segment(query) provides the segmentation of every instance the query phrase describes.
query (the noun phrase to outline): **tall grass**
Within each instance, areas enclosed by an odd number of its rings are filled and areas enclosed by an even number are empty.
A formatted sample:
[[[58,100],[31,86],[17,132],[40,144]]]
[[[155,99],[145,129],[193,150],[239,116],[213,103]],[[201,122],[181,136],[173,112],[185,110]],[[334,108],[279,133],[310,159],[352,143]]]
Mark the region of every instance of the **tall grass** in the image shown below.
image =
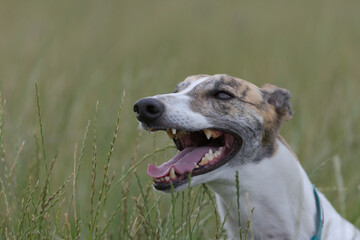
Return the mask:
[[[152,190],[151,181],[146,174],[146,163],[159,164],[172,156],[175,151],[164,134],[139,133],[131,105],[140,97],[172,91],[187,75],[202,73],[227,73],[261,85],[268,82],[289,89],[292,93],[292,107],[295,112],[293,119],[283,126],[282,134],[293,148],[312,181],[351,222],[360,228],[360,160],[360,107],[359,103],[360,75],[360,27],[359,2],[330,0],[310,1],[239,1],[231,0],[226,3],[214,0],[184,1],[52,1],[38,0],[26,2],[3,0],[0,9],[0,88],[1,95],[0,122],[0,238],[110,238],[117,239],[212,238],[221,239],[224,235],[224,226],[216,211],[214,198],[205,186],[194,187],[186,192],[163,195]],[[121,112],[117,116],[125,88],[127,94]]]
[[[121,115],[125,95],[124,93],[116,121],[113,135],[106,161],[103,167],[103,175],[97,186],[96,177],[101,171],[96,170],[97,146],[96,129],[98,105],[96,107],[93,130],[92,167],[87,170],[91,175],[91,187],[87,192],[89,198],[80,200],[77,194],[79,190],[77,183],[91,123],[90,119],[86,127],[79,155],[76,143],[73,155],[73,172],[58,186],[50,185],[58,160],[56,154],[49,165],[43,164],[45,172],[44,178],[34,179],[33,174],[29,174],[26,192],[22,192],[11,178],[13,173],[16,169],[16,163],[24,146],[23,141],[10,169],[7,167],[11,161],[3,154],[2,161],[4,168],[0,181],[1,185],[1,195],[5,203],[4,214],[1,220],[0,237],[7,239],[105,239],[196,239],[203,235],[203,227],[212,218],[212,214],[204,213],[203,209],[211,202],[214,208],[214,198],[205,185],[197,188],[195,196],[192,195],[192,188],[187,189],[187,199],[183,194],[171,192],[171,199],[168,207],[172,210],[163,212],[161,207],[163,195],[153,192],[149,184],[144,186],[136,170],[141,163],[159,153],[174,147],[170,146],[154,150],[151,154],[147,154],[139,160],[134,159],[128,168],[121,171],[118,177],[115,172],[110,176],[110,165],[119,128]],[[108,207],[109,212],[105,211],[107,200],[115,189],[124,189],[115,206]],[[38,88],[36,84],[36,94],[39,128],[41,139],[45,139],[42,127],[42,118]],[[138,191],[129,193],[128,189],[134,176],[138,187]],[[90,206],[90,211],[83,215],[77,210],[80,205]],[[181,210],[177,206],[181,195],[181,202],[188,202],[186,211],[183,204]],[[4,103],[1,107],[1,128],[3,125],[4,113],[3,115]],[[45,154],[40,161],[45,162]],[[114,221],[121,215],[120,221]],[[217,238],[224,234],[223,230]],[[46,148],[45,143],[41,148]],[[43,154],[47,151],[43,149]],[[181,211],[181,219],[179,213]]]

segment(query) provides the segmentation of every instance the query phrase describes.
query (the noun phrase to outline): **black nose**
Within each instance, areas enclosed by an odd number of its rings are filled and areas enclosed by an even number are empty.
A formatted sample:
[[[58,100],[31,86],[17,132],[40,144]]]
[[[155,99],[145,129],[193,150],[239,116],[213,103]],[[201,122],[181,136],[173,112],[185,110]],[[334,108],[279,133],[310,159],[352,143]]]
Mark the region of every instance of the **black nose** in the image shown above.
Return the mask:
[[[134,111],[137,115],[137,119],[142,122],[146,123],[150,123],[154,121],[160,117],[164,111],[165,108],[163,103],[157,99],[153,98],[145,98],[136,102],[133,108]]]

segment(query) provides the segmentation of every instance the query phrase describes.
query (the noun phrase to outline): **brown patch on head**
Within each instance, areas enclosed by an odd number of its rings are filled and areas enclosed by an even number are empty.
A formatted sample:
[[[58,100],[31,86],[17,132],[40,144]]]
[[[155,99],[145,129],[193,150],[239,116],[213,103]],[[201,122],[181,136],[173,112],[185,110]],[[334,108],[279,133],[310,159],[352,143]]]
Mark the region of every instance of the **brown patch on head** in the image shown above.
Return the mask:
[[[224,115],[235,116],[242,114],[246,115],[246,109],[244,108],[244,104],[237,104],[240,103],[247,103],[251,109],[254,109],[263,102],[262,94],[258,87],[251,83],[225,74],[217,74],[209,77],[205,81],[200,83],[191,90],[188,95],[192,96],[192,107],[194,111],[202,114],[205,116],[217,114],[224,116]],[[218,93],[225,93],[229,95],[238,102],[217,100],[216,97]],[[201,77],[196,76],[196,78],[192,76],[186,79],[182,84],[184,84],[195,81],[207,75],[201,75]],[[186,85],[181,85],[182,87]]]
[[[247,102],[253,105],[260,105],[263,100],[261,93],[256,85],[241,79],[233,77],[223,74],[218,74],[211,77],[219,80],[219,82],[214,86],[216,87],[221,86],[219,87],[225,88],[232,92],[234,96],[242,101]]]

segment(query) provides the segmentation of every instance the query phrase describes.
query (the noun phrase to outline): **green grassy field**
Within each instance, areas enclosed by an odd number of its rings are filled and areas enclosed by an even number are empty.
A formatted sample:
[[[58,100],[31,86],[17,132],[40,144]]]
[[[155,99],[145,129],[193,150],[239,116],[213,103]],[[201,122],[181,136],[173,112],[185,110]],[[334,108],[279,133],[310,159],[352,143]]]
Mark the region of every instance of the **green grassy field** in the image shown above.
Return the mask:
[[[7,239],[217,239],[223,236],[221,224],[214,213],[213,198],[204,185],[178,194],[164,195],[151,190],[151,179],[146,174],[147,163],[160,163],[170,158],[175,150],[167,147],[171,143],[163,133],[150,134],[140,131],[132,107],[134,102],[141,97],[173,91],[175,85],[189,75],[201,73],[225,73],[245,79],[259,85],[270,83],[289,89],[292,94],[293,119],[284,125],[281,133],[293,148],[311,179],[341,213],[360,228],[360,45],[360,2],[331,0],[309,1],[218,1],[214,0],[182,1],[43,1],[18,1],[2,0],[0,10],[0,88],[2,104],[0,110],[0,239]],[[122,104],[121,116],[117,125],[119,108]],[[34,82],[38,84],[38,102]]]

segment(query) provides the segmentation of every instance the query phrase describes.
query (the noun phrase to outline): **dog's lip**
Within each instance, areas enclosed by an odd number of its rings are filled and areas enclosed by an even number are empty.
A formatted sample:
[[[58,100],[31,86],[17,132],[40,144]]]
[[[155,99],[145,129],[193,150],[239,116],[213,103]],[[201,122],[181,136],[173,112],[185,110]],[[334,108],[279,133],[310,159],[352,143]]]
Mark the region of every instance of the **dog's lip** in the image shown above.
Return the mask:
[[[198,170],[194,170],[191,174],[192,177],[198,176],[213,171],[222,166],[231,160],[241,149],[243,145],[242,143],[243,141],[241,137],[237,134],[232,131],[227,130],[229,129],[217,128],[209,127],[208,129],[219,131],[223,132],[224,134],[228,134],[232,135],[235,139],[232,146],[231,145],[230,151],[220,162],[213,167],[206,166]],[[171,189],[171,184],[175,188],[188,183],[189,173],[183,175],[181,179],[176,179],[170,182],[154,182],[154,188],[161,191],[167,191]],[[181,128],[183,129],[173,128],[153,128],[147,129],[153,132],[160,131],[166,131],[170,129],[176,129],[177,131],[194,132],[198,131],[202,131],[205,129],[187,129]]]

